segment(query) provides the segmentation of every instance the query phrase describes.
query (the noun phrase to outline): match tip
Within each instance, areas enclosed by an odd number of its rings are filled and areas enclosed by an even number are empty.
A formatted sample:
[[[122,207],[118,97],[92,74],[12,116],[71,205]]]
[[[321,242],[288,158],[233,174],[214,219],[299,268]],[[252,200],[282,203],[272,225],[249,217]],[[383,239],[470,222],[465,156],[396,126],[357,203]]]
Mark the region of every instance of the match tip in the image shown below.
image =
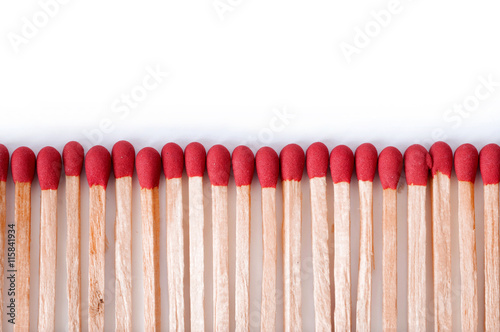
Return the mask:
[[[75,141],[71,141],[66,144],[63,150],[63,160],[65,175],[70,176],[80,176],[83,164],[84,156],[84,150],[81,144]]]
[[[237,147],[233,150],[232,157],[232,165],[236,186],[241,186],[250,185],[252,181],[254,174],[255,161],[253,152],[247,147],[242,145]]]
[[[98,145],[91,148],[87,153],[85,159],[85,169],[88,183],[90,188],[95,185],[100,185],[106,188],[109,179],[111,168],[111,157],[109,152],[104,146]]]
[[[427,151],[423,146],[418,144],[414,144],[407,148],[405,152],[404,157],[405,171],[406,181],[408,185],[415,185],[426,186],[428,177],[429,170],[432,166],[432,159],[430,155]]]
[[[41,149],[38,154],[36,162],[37,166],[37,171],[38,179],[40,184],[41,190],[54,190],[58,189],[59,182],[61,173],[62,163],[61,156],[59,152],[53,147],[48,146]]]
[[[147,147],[140,150],[136,158],[136,166],[139,183],[141,188],[148,189],[152,189],[159,186],[160,177],[161,173],[161,159],[160,155],[156,149],[149,147]]]
[[[356,173],[358,180],[364,181],[368,181],[373,182],[375,175],[377,167],[377,162],[378,154],[376,149],[374,145],[370,143],[364,143],[359,146],[356,150],[355,155],[355,159]]]
[[[500,182],[500,146],[496,144],[489,144],[481,149],[479,156],[479,160],[480,170],[482,177],[484,185],[492,184],[496,184]]]
[[[186,168],[187,177],[203,176],[205,171],[206,161],[206,151],[203,145],[197,142],[192,142],[186,146],[184,153]]]
[[[403,164],[403,157],[400,151],[396,147],[389,146],[382,150],[379,156],[378,165],[378,171],[380,179],[383,189],[397,189],[398,183],[401,175]]]
[[[7,147],[2,144],[0,144],[0,181],[6,181],[7,179],[9,163],[9,153]]]
[[[277,183],[279,175],[279,159],[278,155],[275,150],[269,147],[263,147],[258,150],[256,157],[256,165],[258,178],[262,188],[276,188]]]
[[[328,149],[325,144],[320,142],[316,142],[309,146],[306,152],[306,167],[309,178],[321,177],[325,177],[327,173],[329,161],[329,153]]]
[[[12,173],[13,179],[15,183],[30,183],[33,181],[35,170],[36,158],[34,152],[30,148],[22,146],[18,148],[13,152],[11,162]]]
[[[301,181],[303,173],[305,161],[305,155],[303,149],[299,145],[295,144],[288,144],[281,150],[280,155],[281,176],[283,181],[290,180]]]
[[[451,147],[445,142],[440,141],[433,144],[430,149],[429,152],[432,158],[432,176],[435,176],[437,172],[439,172],[450,177],[451,177],[452,168],[453,164],[453,153]]]
[[[456,149],[454,159],[455,172],[459,181],[465,181],[469,182],[474,183],[476,178],[478,162],[478,151],[473,145],[469,144],[463,144]]]
[[[209,149],[207,156],[207,170],[211,185],[216,186],[227,186],[229,181],[230,172],[231,164],[231,159],[230,154],[226,147],[222,145],[215,145]]]
[[[112,158],[113,170],[115,178],[132,177],[134,172],[135,150],[132,144],[127,141],[123,140],[114,144],[112,151]]]
[[[161,155],[165,177],[168,179],[178,178],[182,177],[183,170],[184,166],[184,156],[182,148],[178,144],[170,142],[164,145],[161,152]]]
[[[352,175],[354,164],[354,156],[352,150],[348,147],[344,145],[340,145],[333,149],[330,155],[330,167],[332,179],[334,183],[346,182],[350,183]]]

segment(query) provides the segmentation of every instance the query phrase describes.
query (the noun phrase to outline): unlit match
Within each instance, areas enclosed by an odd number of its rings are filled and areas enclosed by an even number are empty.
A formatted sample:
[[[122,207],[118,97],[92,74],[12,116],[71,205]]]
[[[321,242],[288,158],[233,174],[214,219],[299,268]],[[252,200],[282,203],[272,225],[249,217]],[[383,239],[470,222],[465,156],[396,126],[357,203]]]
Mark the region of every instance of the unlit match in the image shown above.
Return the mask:
[[[9,153],[7,148],[2,144],[0,144],[0,280],[3,280],[0,283],[0,326],[3,326],[4,316],[4,301],[3,303],[5,273],[6,268],[5,259],[7,257],[6,248],[6,238],[7,240],[6,231],[7,224],[6,221],[6,183],[8,174],[9,164]]]

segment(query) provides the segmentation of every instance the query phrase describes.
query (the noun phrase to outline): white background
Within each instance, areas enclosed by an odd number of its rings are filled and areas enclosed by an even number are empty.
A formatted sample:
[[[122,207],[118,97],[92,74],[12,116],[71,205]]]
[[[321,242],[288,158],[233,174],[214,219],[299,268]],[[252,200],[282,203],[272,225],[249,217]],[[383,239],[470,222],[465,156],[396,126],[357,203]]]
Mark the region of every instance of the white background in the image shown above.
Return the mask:
[[[332,148],[338,144],[346,144],[353,148],[366,141],[374,143],[379,151],[388,144],[403,149],[417,141],[428,147],[435,139],[444,139],[454,148],[467,141],[480,148],[488,142],[500,142],[500,83],[499,2],[495,1],[431,1],[427,0],[325,1],[206,0],[202,1],[74,1],[25,0],[0,2],[0,141],[12,152],[17,146],[28,145],[37,153],[42,146],[52,145],[60,150],[68,140],[79,140],[87,149],[98,142],[109,148],[119,139],[129,139],[138,150],[146,145],[161,149],[167,141],[175,141],[183,147],[191,141],[200,140],[207,148],[216,143],[223,143],[231,150],[239,144],[248,144],[255,151],[259,146],[270,145],[278,150],[288,143],[295,142],[305,147],[319,139]],[[260,191],[256,178],[253,189],[251,268],[251,295],[253,327],[259,326],[261,258]],[[313,330],[312,286],[308,181],[304,181],[303,264],[303,303],[304,331]],[[381,187],[376,179],[374,210],[375,263],[372,304],[372,329],[381,330]],[[64,184],[62,182],[59,209],[57,316],[57,329],[66,329]],[[406,188],[402,186],[399,207],[399,326],[404,330],[406,317],[406,198]],[[110,245],[106,255],[106,330],[114,328],[113,254],[114,183],[112,179],[109,186],[107,235]],[[134,195],[134,331],[142,328],[142,291],[139,198],[137,189]],[[32,254],[32,327],[36,326],[38,282],[39,190],[35,179],[33,193]],[[352,256],[353,308],[356,296],[359,226],[357,187],[354,180],[352,187]],[[476,197],[480,315],[483,311],[482,197],[481,182],[478,177]],[[454,328],[459,329],[459,289],[457,227],[454,214],[453,235],[453,290]],[[87,294],[87,190],[84,176],[82,182],[82,218],[83,300]],[[161,252],[163,330],[168,328],[167,291],[165,253]],[[142,82],[154,68],[169,74],[144,95],[140,95]],[[8,178],[8,222],[13,223],[13,182]],[[211,246],[209,190],[207,185],[206,211],[207,215],[206,248]],[[141,100],[127,108],[119,99],[132,93]],[[211,326],[211,291],[206,294],[207,326]],[[207,285],[211,284],[211,250],[207,250]],[[161,248],[165,248],[164,207],[162,203]],[[346,57],[342,50],[348,44],[358,52]],[[276,121],[276,114],[291,114],[286,121]],[[428,329],[434,320],[429,300]],[[429,298],[431,298],[431,270],[428,264]],[[234,203],[234,182],[229,196]],[[234,256],[232,252],[230,268],[234,269]],[[277,324],[282,329],[280,309]],[[371,36],[360,36],[366,28]],[[493,81],[489,88],[484,85],[485,80]],[[383,26],[375,20],[383,16]],[[455,201],[456,184],[452,188]]]

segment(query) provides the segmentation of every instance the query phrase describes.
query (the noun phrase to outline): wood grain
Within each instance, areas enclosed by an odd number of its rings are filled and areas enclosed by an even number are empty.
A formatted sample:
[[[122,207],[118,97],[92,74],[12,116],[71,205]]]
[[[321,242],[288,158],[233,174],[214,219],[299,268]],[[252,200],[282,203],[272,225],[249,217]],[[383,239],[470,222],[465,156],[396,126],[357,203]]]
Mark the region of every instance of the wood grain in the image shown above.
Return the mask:
[[[115,231],[115,327],[116,331],[132,331],[132,236],[132,177],[127,176],[125,177],[117,178],[115,183],[116,189],[116,208]]]
[[[346,182],[334,183],[334,290],[335,298],[334,321],[334,327],[336,332],[351,331],[351,270],[350,231],[350,183]]]
[[[435,331],[452,331],[452,304],[451,299],[452,295],[451,282],[451,214],[450,191],[450,177],[437,171],[432,180],[432,221],[433,255],[433,277],[434,299],[434,317],[435,321],[434,328]]]
[[[315,177],[310,180],[311,225],[312,231],[312,247],[313,269],[313,285],[314,297],[315,319],[315,331],[332,331],[331,303],[330,276],[330,267],[328,239],[330,234],[327,217],[326,179],[326,177]]]
[[[283,256],[283,280],[284,284],[283,288],[284,310],[284,332],[302,331],[301,300],[301,241],[302,209],[302,201],[301,182],[293,180],[286,180],[282,182],[283,200],[283,215],[282,234]]]
[[[160,331],[161,325],[161,302],[160,279],[160,265],[159,258],[160,254],[159,243],[160,225],[159,198],[158,187],[151,189],[141,189],[141,207],[142,229],[143,272],[144,277],[143,281],[144,293],[144,331]]]
[[[204,263],[204,207],[203,184],[203,177],[199,176],[195,177],[189,177],[189,239],[190,283],[191,332],[201,332],[205,331],[205,311],[204,307],[205,295],[205,291],[204,274],[205,270]]]
[[[39,242],[40,246],[39,275],[39,294],[38,331],[56,331],[55,322],[56,278],[57,254],[57,190],[41,190],[41,198],[40,202],[41,208],[40,217],[40,238]]]
[[[276,331],[276,307],[277,267],[277,228],[276,205],[276,188],[262,188],[262,237],[263,253],[261,311],[261,331]]]
[[[6,248],[6,242],[7,238],[6,233],[6,229],[7,225],[6,220],[6,181],[0,181],[0,280],[3,280],[0,283],[0,327],[3,326],[4,319],[4,303],[3,298],[5,290],[5,277],[6,263],[5,265],[7,255]]]
[[[249,311],[250,281],[250,223],[251,217],[250,210],[251,204],[250,189],[250,185],[236,186],[236,262],[235,285],[235,331],[250,331]]]
[[[383,215],[382,226],[383,230],[382,235],[382,252],[383,256],[382,261],[382,279],[383,294],[382,303],[382,323],[383,331],[388,332],[397,332],[397,190],[389,188],[383,190]]]

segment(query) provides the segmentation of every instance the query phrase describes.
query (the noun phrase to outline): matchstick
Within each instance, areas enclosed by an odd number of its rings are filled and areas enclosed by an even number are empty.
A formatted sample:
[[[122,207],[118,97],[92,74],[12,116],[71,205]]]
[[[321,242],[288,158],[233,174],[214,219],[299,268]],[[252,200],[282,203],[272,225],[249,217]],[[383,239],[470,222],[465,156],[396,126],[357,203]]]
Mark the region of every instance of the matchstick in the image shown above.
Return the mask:
[[[0,326],[3,326],[4,316],[4,304],[3,300],[4,292],[5,268],[6,270],[5,258],[7,257],[6,246],[6,239],[7,241],[6,230],[7,225],[6,222],[6,184],[8,172],[9,164],[9,153],[7,148],[2,144],[0,144],[0,280],[3,280],[0,283]]]
[[[31,186],[34,176],[36,159],[32,150],[26,147],[20,147],[13,152],[11,164],[13,178],[15,185],[15,217],[16,237],[15,248],[16,258],[14,266],[8,265],[7,273],[15,273],[16,277],[16,290],[15,294],[16,308],[14,331],[30,331],[30,253],[31,231]]]
[[[311,221],[312,237],[313,279],[315,319],[315,331],[332,331],[331,304],[330,277],[330,266],[328,241],[330,232],[328,224],[327,215],[326,177],[329,161],[329,152],[327,146],[320,142],[315,142],[306,150],[306,166],[310,184]]]
[[[45,147],[38,152],[37,161],[37,172],[41,190],[40,232],[39,287],[39,294],[38,331],[55,331],[56,274],[57,256],[57,198],[58,188],[62,165],[61,155],[54,147]]]
[[[276,152],[270,147],[261,147],[256,154],[256,165],[257,173],[261,187],[262,221],[262,235],[263,253],[261,303],[261,331],[276,331],[276,304],[277,260],[277,228],[276,205],[276,187],[279,175],[279,158]]]
[[[194,142],[187,145],[184,152],[185,156],[186,172],[188,176],[189,186],[189,233],[190,289],[190,303],[191,331],[196,332],[201,332],[205,331],[205,317],[204,302],[205,296],[204,271],[204,206],[203,177],[205,172],[206,156],[205,148],[200,143]]]
[[[106,245],[105,226],[106,198],[106,190],[111,168],[111,157],[107,149],[102,146],[98,145],[93,147],[87,152],[85,160],[85,169],[89,188],[89,277],[88,300],[88,329],[92,332],[104,331],[104,311],[105,305],[104,301],[105,295],[105,249]]]
[[[228,266],[229,262],[228,249],[229,240],[228,237],[228,197],[227,188],[229,180],[231,163],[231,159],[229,151],[223,145],[215,145],[208,151],[207,158],[207,171],[211,183],[212,195],[212,215],[213,257],[213,313],[214,317],[213,322],[214,326],[212,331],[216,332],[229,331],[230,327],[229,320],[229,279]]]
[[[360,204],[360,237],[357,298],[356,317],[356,331],[369,331],[371,327],[371,292],[372,270],[374,269],[373,234],[373,180],[376,172],[377,162],[377,150],[371,143],[364,143],[357,148],[355,154],[355,159],[356,173],[358,180]]]
[[[454,161],[455,169],[458,181],[458,200],[459,232],[461,295],[461,322],[463,331],[476,331],[478,326],[477,264],[476,249],[475,221],[474,202],[474,184],[476,176],[478,163],[478,153],[476,148],[470,144],[462,144],[455,152]]]
[[[378,171],[383,190],[383,203],[382,238],[383,242],[382,273],[382,287],[383,291],[382,298],[382,323],[383,331],[388,332],[397,331],[397,189],[403,165],[403,157],[400,151],[394,147],[387,147],[380,152],[378,163]]]
[[[451,274],[451,225],[450,180],[453,162],[453,153],[449,145],[444,142],[435,142],[429,151],[433,161],[432,170],[432,227],[433,271],[434,307],[435,331],[452,331]]]
[[[113,170],[115,178],[116,194],[115,240],[115,329],[118,331],[132,331],[132,225],[132,178],[134,170],[135,149],[129,142],[123,140],[114,144],[112,151],[112,158]]]
[[[236,186],[236,261],[235,284],[235,331],[250,331],[249,309],[250,281],[250,227],[251,213],[250,215],[251,201],[250,188],[254,173],[254,156],[252,151],[246,146],[239,146],[233,150],[232,159],[232,165]]]
[[[485,331],[500,331],[500,286],[499,282],[500,266],[499,231],[499,193],[500,171],[500,147],[496,144],[488,144],[481,151],[479,157],[480,169],[483,181],[484,191],[484,262],[485,284],[485,316],[484,325]]]
[[[161,327],[161,307],[159,245],[160,224],[159,205],[159,195],[158,190],[161,171],[161,158],[159,153],[154,149],[150,147],[146,147],[137,153],[136,166],[139,183],[141,187],[141,200],[142,234],[143,265],[144,309],[144,331],[160,331]]]
[[[81,261],[80,257],[81,251],[81,221],[80,212],[81,208],[80,201],[80,176],[83,164],[84,154],[83,147],[78,143],[73,141],[66,144],[63,150],[63,161],[65,174],[66,190],[66,208],[67,230],[66,260],[67,270],[67,284],[68,316],[68,331],[74,332],[81,331]]]
[[[304,152],[300,146],[296,144],[289,144],[283,148],[280,154],[280,160],[283,191],[283,214],[282,237],[283,245],[283,270],[284,328],[285,332],[302,330],[301,303],[301,243],[302,209],[302,201],[301,182],[305,160]]]
[[[426,312],[427,308],[426,297],[426,202],[426,191],[429,169],[432,165],[431,157],[425,148],[420,145],[416,144],[407,148],[404,157],[406,182],[408,186],[408,262],[408,295],[407,299],[408,313],[408,331],[426,331]]]
[[[162,149],[161,154],[166,182],[166,214],[167,250],[167,272],[169,303],[169,331],[184,331],[185,322],[184,297],[184,243],[183,220],[182,176],[184,165],[184,155],[181,147],[174,143],[167,143]]]
[[[350,185],[354,164],[354,157],[351,149],[343,144],[334,148],[330,155],[330,167],[334,188],[334,291],[335,297],[334,320],[334,327],[336,332],[351,331],[351,297],[350,292],[351,288],[350,223]]]

